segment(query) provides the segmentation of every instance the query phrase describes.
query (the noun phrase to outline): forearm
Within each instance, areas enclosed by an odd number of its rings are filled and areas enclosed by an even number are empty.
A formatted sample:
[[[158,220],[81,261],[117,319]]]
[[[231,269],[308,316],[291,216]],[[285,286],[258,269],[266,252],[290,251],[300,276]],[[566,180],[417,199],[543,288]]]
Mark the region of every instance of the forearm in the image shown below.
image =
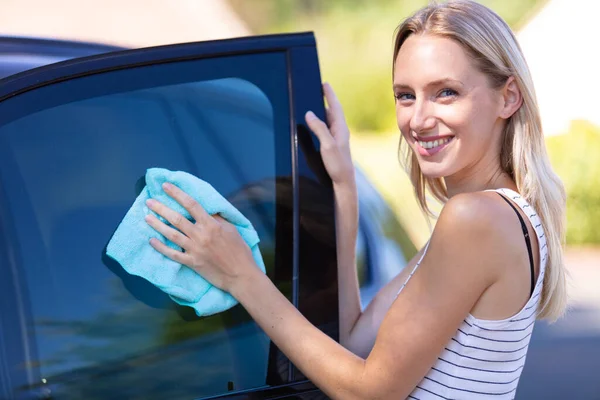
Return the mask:
[[[359,287],[356,266],[356,245],[358,226],[358,198],[355,180],[351,178],[346,185],[334,185],[337,247],[338,273],[339,327],[341,344],[352,351],[349,345],[349,339],[353,328],[361,315],[361,307]]]
[[[256,271],[232,288],[231,293],[245,308],[258,324],[278,347],[304,374],[311,381],[331,398],[348,399],[360,399],[364,397],[364,387],[360,385],[361,378],[364,374],[365,361],[341,346],[314,326],[284,297],[264,274]]]

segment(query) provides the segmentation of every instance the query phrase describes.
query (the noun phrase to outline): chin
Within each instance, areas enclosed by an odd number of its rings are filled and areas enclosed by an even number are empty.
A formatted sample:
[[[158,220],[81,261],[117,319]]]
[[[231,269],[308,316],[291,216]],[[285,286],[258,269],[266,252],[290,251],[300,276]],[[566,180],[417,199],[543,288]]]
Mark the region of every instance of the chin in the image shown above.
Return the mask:
[[[439,178],[444,178],[453,174],[447,166],[436,164],[432,165],[431,163],[420,163],[419,165],[422,173],[424,177],[432,179]]]
[[[448,174],[440,173],[427,173],[423,172],[423,176],[430,179],[443,178],[444,178],[449,175]]]

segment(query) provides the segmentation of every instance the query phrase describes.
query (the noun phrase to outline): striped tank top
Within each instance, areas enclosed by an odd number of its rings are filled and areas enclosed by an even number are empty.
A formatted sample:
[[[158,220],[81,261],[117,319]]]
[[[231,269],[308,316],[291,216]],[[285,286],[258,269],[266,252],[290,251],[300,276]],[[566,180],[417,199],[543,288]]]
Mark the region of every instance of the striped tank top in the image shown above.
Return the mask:
[[[512,317],[501,320],[480,320],[469,314],[462,323],[455,335],[447,344],[434,365],[408,398],[424,400],[435,399],[514,399],[519,379],[524,366],[528,347],[534,326],[541,295],[547,257],[547,245],[540,218],[528,203],[517,193],[509,189],[499,189],[495,191],[510,199],[524,211],[531,223],[537,235],[540,254],[540,272],[531,297],[522,309]],[[420,264],[427,250],[427,246],[420,259],[398,292],[399,295]]]

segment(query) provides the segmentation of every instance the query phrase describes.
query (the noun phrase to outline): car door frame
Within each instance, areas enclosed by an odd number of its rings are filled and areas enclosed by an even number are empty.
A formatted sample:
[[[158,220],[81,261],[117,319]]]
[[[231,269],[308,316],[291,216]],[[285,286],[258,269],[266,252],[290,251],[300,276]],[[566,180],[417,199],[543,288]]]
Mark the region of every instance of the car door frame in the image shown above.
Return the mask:
[[[277,51],[286,53],[289,101],[293,189],[294,193],[293,228],[292,302],[298,307],[298,293],[301,282],[299,243],[304,239],[299,233],[300,211],[298,206],[301,188],[299,184],[300,176],[308,176],[327,189],[331,190],[331,183],[319,164],[316,169],[298,161],[308,158],[305,150],[298,147],[298,132],[309,132],[303,117],[310,109],[321,119],[325,119],[325,111],[322,96],[321,80],[315,38],[311,32],[304,33],[258,36],[215,41],[170,45],[144,49],[125,50],[74,59],[29,70],[0,80],[0,102],[18,95],[52,84],[67,81],[71,79],[116,70],[189,60]],[[7,243],[7,234],[0,223],[0,245],[0,265],[8,266],[0,273],[7,277],[6,282],[14,282],[14,295],[20,299],[24,308],[15,308],[10,318],[16,321],[21,338],[27,336],[25,324],[27,303],[26,293],[17,293],[24,286],[18,283],[21,279],[15,254],[10,254],[10,247]],[[303,379],[296,382],[295,369],[289,364],[288,383],[275,387],[267,387],[220,395],[211,398],[279,398],[317,389],[308,381]],[[35,346],[31,343],[23,343],[23,359],[28,359]],[[318,144],[313,134],[308,133],[312,140],[311,153],[318,152]],[[28,382],[37,382],[39,377],[27,369]],[[10,217],[0,212],[0,220],[6,224]],[[0,187],[0,199],[5,198]],[[334,322],[337,324],[337,307]]]

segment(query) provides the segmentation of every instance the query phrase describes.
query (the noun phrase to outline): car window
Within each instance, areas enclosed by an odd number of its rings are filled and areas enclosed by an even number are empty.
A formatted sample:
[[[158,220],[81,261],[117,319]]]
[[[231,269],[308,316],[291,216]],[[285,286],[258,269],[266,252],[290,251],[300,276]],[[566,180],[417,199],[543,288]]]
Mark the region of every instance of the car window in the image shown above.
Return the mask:
[[[207,318],[197,318],[191,309],[176,305],[168,296],[141,278],[131,276],[104,253],[108,240],[144,185],[145,170],[154,167],[187,171],[209,182],[251,220],[261,237],[260,245],[268,274],[289,299],[291,282],[275,279],[276,266],[291,266],[291,254],[279,240],[281,230],[291,229],[281,203],[291,204],[285,193],[278,197],[278,178],[291,176],[290,125],[285,53],[266,53],[262,54],[179,62],[125,69],[68,80],[25,93],[3,103],[0,121],[0,184],[5,196],[1,213],[11,218],[3,227],[12,240],[8,245],[15,254],[26,299],[4,298],[0,295],[0,301],[23,302],[28,314],[27,336],[32,340],[30,358],[12,368],[27,368],[34,382],[21,382],[17,391],[46,390],[59,399],[129,398],[134,399],[189,399],[268,385],[269,354],[274,350],[269,339],[240,306]]]

